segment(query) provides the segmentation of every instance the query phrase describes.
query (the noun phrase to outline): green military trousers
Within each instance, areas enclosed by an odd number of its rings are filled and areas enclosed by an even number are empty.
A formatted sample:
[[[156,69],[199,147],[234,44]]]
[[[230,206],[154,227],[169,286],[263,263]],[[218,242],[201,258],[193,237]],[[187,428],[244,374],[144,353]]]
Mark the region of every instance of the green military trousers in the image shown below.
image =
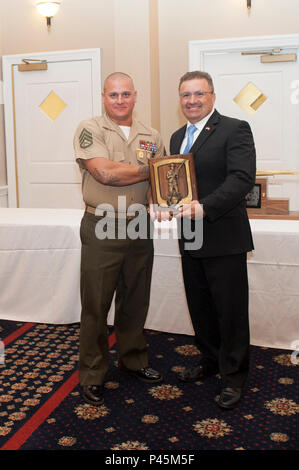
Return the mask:
[[[135,370],[148,366],[147,345],[143,334],[143,330],[149,305],[151,279],[153,260],[153,242],[152,237],[132,239],[112,239],[108,238],[100,239],[96,236],[95,229],[100,218],[85,211],[81,224],[80,235],[82,244],[81,255],[81,301],[82,305],[80,333],[79,377],[80,385],[101,385],[108,370],[109,364],[107,316],[115,293],[115,314],[114,327],[116,336],[119,359],[119,363],[128,369]],[[149,226],[153,223],[147,218]],[[122,223],[127,223],[125,219]]]

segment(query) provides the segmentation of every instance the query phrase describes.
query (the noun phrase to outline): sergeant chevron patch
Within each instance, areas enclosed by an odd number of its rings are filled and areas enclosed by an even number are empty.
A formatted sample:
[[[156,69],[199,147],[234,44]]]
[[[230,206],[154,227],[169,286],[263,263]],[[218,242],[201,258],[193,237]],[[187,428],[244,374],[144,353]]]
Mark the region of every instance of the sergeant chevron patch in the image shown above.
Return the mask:
[[[87,148],[93,144],[93,138],[92,133],[85,128],[84,127],[79,137],[79,139],[80,147],[84,149]]]

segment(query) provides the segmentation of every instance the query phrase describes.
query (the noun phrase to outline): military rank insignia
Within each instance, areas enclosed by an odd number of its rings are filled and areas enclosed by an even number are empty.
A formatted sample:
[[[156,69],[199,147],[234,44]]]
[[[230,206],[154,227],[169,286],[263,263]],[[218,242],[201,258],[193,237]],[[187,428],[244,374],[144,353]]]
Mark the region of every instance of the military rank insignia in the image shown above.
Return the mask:
[[[85,149],[92,145],[93,143],[93,138],[92,133],[85,128],[84,127],[82,131],[80,134],[79,139],[80,147],[84,149]]]
[[[155,154],[157,151],[157,146],[151,142],[142,140],[139,143],[139,147],[136,152],[137,152],[137,157],[139,161],[146,161],[146,159],[152,158]]]

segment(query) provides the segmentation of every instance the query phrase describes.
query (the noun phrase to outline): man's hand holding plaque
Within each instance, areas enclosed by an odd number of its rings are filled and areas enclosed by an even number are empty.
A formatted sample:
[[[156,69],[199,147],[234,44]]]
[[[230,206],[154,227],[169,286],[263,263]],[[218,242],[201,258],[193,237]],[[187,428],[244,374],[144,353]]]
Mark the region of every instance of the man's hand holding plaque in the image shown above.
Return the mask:
[[[205,215],[205,211],[204,213],[203,206],[196,200],[192,201],[190,202],[192,203],[185,204],[182,206],[180,206],[178,214],[176,214],[175,218],[180,218],[184,217],[195,220],[199,220],[203,218]]]

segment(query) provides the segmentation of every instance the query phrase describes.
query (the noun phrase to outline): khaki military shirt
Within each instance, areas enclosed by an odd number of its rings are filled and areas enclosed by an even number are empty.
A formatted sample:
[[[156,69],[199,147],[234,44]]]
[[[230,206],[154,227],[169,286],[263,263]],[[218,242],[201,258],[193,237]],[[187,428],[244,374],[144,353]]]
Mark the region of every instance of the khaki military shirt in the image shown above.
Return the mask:
[[[115,161],[135,165],[148,165],[148,157],[154,156],[159,157],[163,156],[164,148],[161,137],[157,131],[147,126],[136,120],[133,120],[128,140],[126,138],[120,127],[116,124],[106,115],[97,117],[81,122],[76,131],[74,138],[74,148],[76,160],[82,170],[82,187],[83,197],[85,204],[94,207],[104,203],[112,205],[115,211],[119,211],[118,202],[118,196],[126,196],[126,209],[133,203],[147,204],[146,194],[149,186],[148,181],[139,182],[131,185],[115,187],[101,184],[85,169],[82,160],[85,160],[97,157],[102,157]]]

